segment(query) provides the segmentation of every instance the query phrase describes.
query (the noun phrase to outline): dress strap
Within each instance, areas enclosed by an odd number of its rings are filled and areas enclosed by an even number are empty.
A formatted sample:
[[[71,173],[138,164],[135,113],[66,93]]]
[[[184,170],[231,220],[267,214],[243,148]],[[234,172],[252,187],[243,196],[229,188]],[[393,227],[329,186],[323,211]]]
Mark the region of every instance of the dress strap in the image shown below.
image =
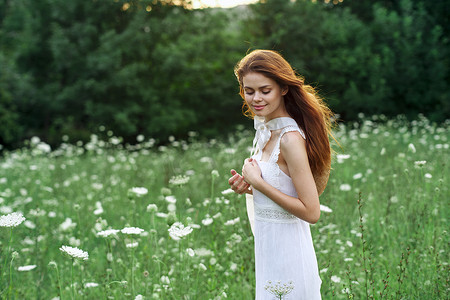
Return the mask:
[[[280,152],[280,148],[281,140],[284,134],[288,132],[291,132],[296,131],[300,133],[302,137],[306,140],[306,137],[303,131],[297,126],[288,126],[284,128],[283,128],[278,138],[274,148],[268,161],[276,163],[278,160]]]

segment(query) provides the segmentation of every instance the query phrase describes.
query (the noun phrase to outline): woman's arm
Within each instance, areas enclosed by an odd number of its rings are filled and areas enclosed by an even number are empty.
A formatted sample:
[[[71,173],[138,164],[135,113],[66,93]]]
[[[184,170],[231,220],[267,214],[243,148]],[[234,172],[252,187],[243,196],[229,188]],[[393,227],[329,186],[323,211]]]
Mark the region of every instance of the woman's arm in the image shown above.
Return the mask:
[[[297,192],[298,198],[293,197],[286,195],[263,180],[261,176],[261,172],[256,161],[249,159],[244,163],[243,174],[245,181],[252,185],[254,189],[258,190],[264,194],[286,210],[301,219],[313,224],[317,222],[320,216],[320,204],[315,182],[309,164],[306,149],[305,141],[298,132],[288,132],[282,137],[280,147],[283,157],[287,164],[290,176]]]

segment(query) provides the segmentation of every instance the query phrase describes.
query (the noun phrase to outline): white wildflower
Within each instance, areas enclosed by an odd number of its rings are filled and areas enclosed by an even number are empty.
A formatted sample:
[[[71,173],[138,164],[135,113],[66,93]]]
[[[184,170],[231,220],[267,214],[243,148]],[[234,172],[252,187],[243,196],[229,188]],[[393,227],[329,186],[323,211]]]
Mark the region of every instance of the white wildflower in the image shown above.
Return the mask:
[[[161,280],[160,278],[161,283],[168,285],[170,284],[170,280],[168,276],[163,275],[162,277],[161,275]]]
[[[84,284],[85,289],[86,288],[90,288],[99,286],[99,284],[94,282],[88,282]]]
[[[132,243],[127,243],[126,246],[128,248],[135,248],[140,244],[138,242],[134,242]]]
[[[210,157],[201,157],[199,161],[203,163],[212,163],[213,161],[214,160]]]
[[[63,246],[59,249],[64,253],[65,253],[74,258],[78,258],[83,260],[87,260],[88,258],[88,252],[87,252],[75,247],[65,246]]]
[[[109,229],[107,230],[101,231],[97,233],[97,236],[103,237],[107,237],[111,235],[112,235],[116,236],[117,234],[120,230],[113,229]]]
[[[80,239],[76,239],[75,237],[70,237],[69,240],[69,244],[73,246],[77,247],[81,245],[81,243]]]
[[[231,148],[228,148],[224,149],[224,152],[228,154],[235,154],[237,150],[238,149]]]
[[[277,297],[277,299],[284,299],[282,298],[290,293],[291,293],[294,288],[294,284],[292,280],[286,283],[282,283],[279,280],[274,283],[271,282],[273,281],[267,281],[266,285],[264,286],[265,290],[269,292]]]
[[[167,206],[167,209],[169,213],[174,213],[176,210],[176,205],[171,203],[170,202]]]
[[[33,136],[30,141],[31,144],[33,145],[37,145],[41,141],[39,137],[35,136]]]
[[[30,229],[35,229],[36,227],[36,225],[32,222],[28,220],[27,219],[24,223],[24,226]]]
[[[182,223],[178,222],[176,222],[168,229],[170,237],[174,240],[177,241],[186,236],[190,234],[193,230],[190,226],[186,226],[186,228]]]
[[[103,184],[101,183],[92,183],[92,188],[96,190],[100,190],[103,189]]]
[[[140,228],[136,227],[126,227],[121,230],[121,231],[123,234],[136,235],[138,235],[145,231],[144,230]]]
[[[363,173],[358,173],[354,175],[353,174],[353,178],[354,180],[361,179],[363,175],[361,174]]]
[[[337,158],[338,163],[343,163],[344,161],[345,160],[351,157],[350,156],[349,154],[339,154],[336,156]]]
[[[228,189],[227,189],[221,192],[222,195],[226,195],[234,193],[234,191],[230,188]]]
[[[229,220],[224,223],[225,226],[228,226],[233,225],[239,222],[240,222],[240,217],[237,217],[237,218]]]
[[[415,161],[415,166],[420,167],[421,167],[426,164],[426,161]]]
[[[204,248],[200,248],[195,250],[196,255],[201,256],[212,256],[214,254],[211,250]]]
[[[23,213],[13,212],[7,215],[0,216],[0,227],[15,227],[21,224],[25,219],[22,214]]]
[[[66,218],[64,222],[59,226],[60,230],[65,231],[67,231],[73,229],[75,226],[76,228],[77,223],[72,222],[72,219],[70,218]]]
[[[236,263],[231,263],[230,268],[230,270],[234,272],[235,271],[239,268],[238,267]]]
[[[137,294],[139,295],[136,295],[135,300],[143,300],[144,298],[141,294]]]
[[[335,275],[334,275],[332,276],[331,277],[331,281],[332,281],[336,283],[337,283],[341,282],[341,278]]]
[[[186,250],[189,256],[192,257],[196,254],[195,253],[193,249],[189,248],[186,249]]]
[[[433,176],[429,173],[426,173],[424,176],[426,177],[424,178],[431,179],[432,177]]]
[[[201,221],[204,226],[207,226],[213,223],[213,219],[208,215],[206,215],[205,219],[204,219]]]
[[[396,196],[391,196],[390,198],[390,202],[393,203],[398,203],[398,197]]]
[[[350,241],[346,241],[347,246],[352,247],[353,247],[353,243]]]
[[[144,187],[134,187],[129,190],[137,196],[140,197],[146,195],[148,193],[148,189]]]
[[[170,195],[168,196],[166,196],[165,199],[166,202],[174,204],[178,201],[177,200],[174,196]]]
[[[410,143],[408,146],[408,148],[412,153],[416,153],[416,149],[414,145],[415,144]]]
[[[102,206],[101,202],[97,201],[95,205],[96,206],[96,210],[92,213],[94,213],[94,215],[98,215],[103,213],[104,211],[102,207]]]
[[[327,212],[327,213],[331,213],[332,211],[332,209],[327,206],[320,204],[320,211]]]
[[[158,207],[154,204],[149,204],[147,207],[147,212],[156,212],[158,211]]]
[[[202,263],[201,263],[197,266],[204,271],[208,270],[207,269],[207,267]]]
[[[16,269],[19,271],[28,271],[32,270],[36,268],[36,265],[27,265],[23,266],[20,266]]]
[[[162,218],[168,218],[168,214],[167,213],[159,212],[155,214],[157,215],[155,216]]]
[[[144,135],[140,134],[136,137],[136,140],[139,142],[143,142],[145,138]]]
[[[190,181],[190,177],[182,175],[172,177],[169,181],[169,183],[173,185],[183,185]]]
[[[341,184],[340,186],[340,190],[343,191],[349,191],[351,190],[351,186],[348,184]]]

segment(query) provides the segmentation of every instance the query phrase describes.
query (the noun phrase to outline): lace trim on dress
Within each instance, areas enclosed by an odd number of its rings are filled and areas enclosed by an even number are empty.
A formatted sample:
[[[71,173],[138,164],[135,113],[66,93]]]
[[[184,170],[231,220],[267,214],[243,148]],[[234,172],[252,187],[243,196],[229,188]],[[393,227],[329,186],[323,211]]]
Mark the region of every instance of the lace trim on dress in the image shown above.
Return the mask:
[[[255,219],[269,222],[282,223],[292,223],[297,222],[298,218],[286,211],[269,208],[262,208],[255,205],[254,209],[255,215]]]

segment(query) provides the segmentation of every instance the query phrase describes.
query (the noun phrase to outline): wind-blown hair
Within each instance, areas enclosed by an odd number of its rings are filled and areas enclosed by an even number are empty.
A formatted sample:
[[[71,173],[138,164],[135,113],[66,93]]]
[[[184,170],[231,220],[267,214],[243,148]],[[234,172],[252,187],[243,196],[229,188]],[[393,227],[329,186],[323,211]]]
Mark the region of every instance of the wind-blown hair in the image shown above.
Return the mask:
[[[240,85],[240,95],[244,99],[243,108],[244,115],[253,118],[254,114],[245,101],[243,85],[243,77],[251,72],[259,73],[277,82],[281,88],[287,87],[288,91],[284,98],[286,110],[304,132],[306,137],[306,148],[310,167],[316,183],[319,194],[321,194],[325,188],[329,175],[331,163],[331,156],[332,152],[329,140],[329,136],[331,136],[332,120],[333,113],[318,95],[312,86],[304,84],[304,78],[297,74],[290,65],[279,53],[269,50],[254,50],[243,58],[235,67],[234,71]]]

